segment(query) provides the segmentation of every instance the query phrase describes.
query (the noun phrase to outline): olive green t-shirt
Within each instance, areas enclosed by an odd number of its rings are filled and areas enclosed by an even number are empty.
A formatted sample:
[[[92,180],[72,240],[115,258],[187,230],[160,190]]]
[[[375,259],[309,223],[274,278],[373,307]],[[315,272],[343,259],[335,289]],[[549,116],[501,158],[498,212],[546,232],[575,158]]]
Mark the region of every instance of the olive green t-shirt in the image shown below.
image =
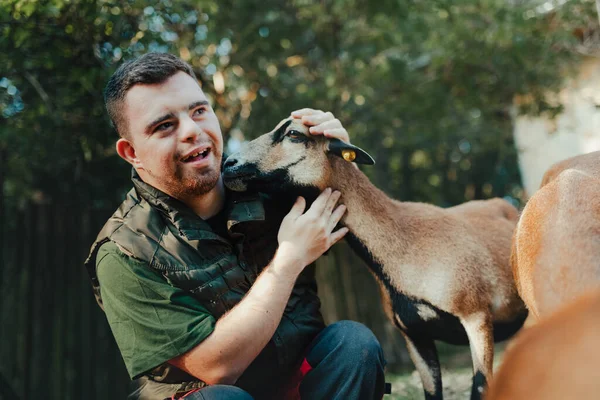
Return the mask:
[[[97,258],[97,270],[104,310],[129,374],[133,380],[148,371],[193,348],[213,332],[216,320],[190,293],[169,284],[163,276],[143,262],[130,257],[121,252],[115,243],[109,242],[101,246]]]

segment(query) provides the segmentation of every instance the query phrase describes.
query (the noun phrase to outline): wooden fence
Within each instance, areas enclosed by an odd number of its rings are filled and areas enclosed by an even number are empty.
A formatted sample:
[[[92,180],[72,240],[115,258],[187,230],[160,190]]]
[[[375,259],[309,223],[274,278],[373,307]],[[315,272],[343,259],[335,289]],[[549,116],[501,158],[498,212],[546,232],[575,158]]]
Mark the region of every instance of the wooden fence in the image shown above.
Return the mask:
[[[0,317],[0,400],[28,399],[93,400],[124,399],[129,389],[129,381],[124,365],[104,316],[95,302],[83,262],[97,233],[113,210],[99,211],[54,205],[31,205],[1,221],[0,229],[4,233],[0,256]],[[382,311],[378,290],[371,275],[346,245],[342,244],[320,260],[318,268],[319,291],[323,302],[323,314],[328,322],[344,319],[358,320],[370,327],[382,343],[389,367],[395,368],[409,363],[400,334],[386,321]]]
[[[32,205],[14,215],[7,215],[4,222],[4,261],[0,274],[0,338],[0,374],[20,399],[87,399],[91,400],[122,399],[126,397],[129,379],[103,314],[95,302],[87,275],[82,265],[91,243],[111,212],[95,212],[63,206],[47,205]]]

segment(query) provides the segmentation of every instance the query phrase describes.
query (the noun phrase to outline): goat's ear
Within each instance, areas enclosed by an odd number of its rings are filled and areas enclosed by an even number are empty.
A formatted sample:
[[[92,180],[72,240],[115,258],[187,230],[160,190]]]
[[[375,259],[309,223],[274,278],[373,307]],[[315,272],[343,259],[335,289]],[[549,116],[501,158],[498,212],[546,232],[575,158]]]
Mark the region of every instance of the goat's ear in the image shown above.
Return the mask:
[[[352,162],[359,164],[374,165],[375,161],[369,154],[360,148],[356,146],[346,143],[338,139],[333,138],[329,140],[328,148],[328,152],[334,154],[343,158],[347,161]]]

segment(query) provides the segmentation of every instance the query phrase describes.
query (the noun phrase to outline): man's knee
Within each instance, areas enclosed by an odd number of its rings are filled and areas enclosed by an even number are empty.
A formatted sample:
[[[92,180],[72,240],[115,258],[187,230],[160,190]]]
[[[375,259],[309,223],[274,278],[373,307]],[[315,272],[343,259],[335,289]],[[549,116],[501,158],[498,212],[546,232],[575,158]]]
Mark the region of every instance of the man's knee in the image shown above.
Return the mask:
[[[374,334],[365,326],[359,323],[351,321],[341,321],[329,326],[320,333],[307,353],[306,360],[312,368],[304,378],[300,388],[301,394],[308,398],[317,398],[380,399],[383,395],[385,385],[384,378],[384,370],[385,362],[382,349]]]
[[[252,396],[251,396],[245,391],[236,386],[224,385],[212,385],[214,386],[209,386],[202,389],[189,396],[186,396],[186,399],[195,400],[253,400]]]
[[[360,361],[370,363],[379,361],[384,366],[383,352],[379,342],[371,330],[359,322],[345,320],[334,323],[326,328],[325,345],[330,348],[335,348],[343,354],[351,354],[354,355],[347,360],[353,362]],[[356,355],[360,355],[360,360],[355,359]]]
[[[338,340],[347,348],[352,348],[364,350],[374,354],[377,354],[381,352],[381,345],[371,330],[361,323],[353,321],[344,320],[331,325],[333,332],[334,340]]]

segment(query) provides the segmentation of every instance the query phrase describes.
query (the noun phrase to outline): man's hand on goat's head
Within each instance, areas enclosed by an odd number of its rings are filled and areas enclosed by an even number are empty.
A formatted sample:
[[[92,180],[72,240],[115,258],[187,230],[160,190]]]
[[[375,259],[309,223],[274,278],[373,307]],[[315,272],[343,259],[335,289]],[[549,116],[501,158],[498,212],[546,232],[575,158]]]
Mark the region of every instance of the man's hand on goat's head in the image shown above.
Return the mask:
[[[335,118],[331,112],[324,112],[320,110],[316,110],[309,108],[304,108],[290,113],[293,118],[301,119],[303,124],[310,127],[309,132],[316,135],[321,134],[328,138],[336,138],[350,144],[350,141],[348,133],[339,120]]]

